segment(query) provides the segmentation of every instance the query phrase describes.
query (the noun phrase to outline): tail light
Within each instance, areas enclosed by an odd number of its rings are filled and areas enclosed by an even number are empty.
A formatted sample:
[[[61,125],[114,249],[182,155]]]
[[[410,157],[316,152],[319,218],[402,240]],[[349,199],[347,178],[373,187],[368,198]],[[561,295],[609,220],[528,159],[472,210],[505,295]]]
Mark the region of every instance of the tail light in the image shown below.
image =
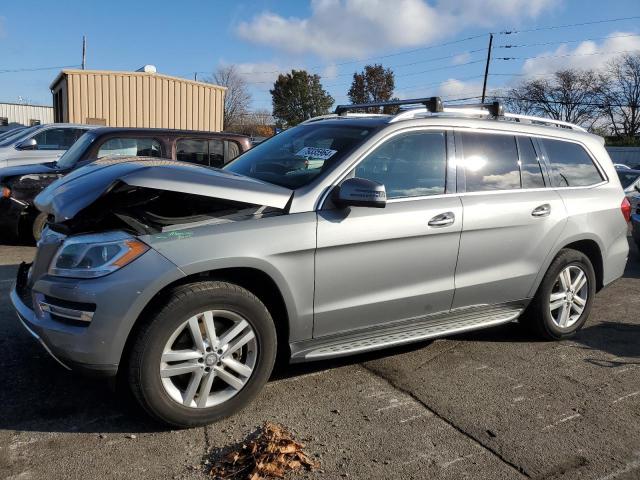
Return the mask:
[[[629,222],[631,217],[631,212],[632,208],[628,198],[624,197],[624,198],[621,205],[621,211],[626,221]]]

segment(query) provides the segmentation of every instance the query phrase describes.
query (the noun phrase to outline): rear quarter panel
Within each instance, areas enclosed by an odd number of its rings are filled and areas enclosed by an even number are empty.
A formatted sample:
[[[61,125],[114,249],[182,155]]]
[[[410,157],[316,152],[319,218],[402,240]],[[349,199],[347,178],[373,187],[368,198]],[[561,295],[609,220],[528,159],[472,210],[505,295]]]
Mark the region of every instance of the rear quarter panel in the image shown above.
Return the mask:
[[[627,260],[629,247],[627,238],[628,226],[621,212],[621,204],[625,196],[610,158],[603,145],[595,139],[585,140],[584,145],[595,159],[606,177],[604,183],[593,187],[557,188],[556,190],[564,202],[567,214],[567,223],[545,263],[540,273],[535,286],[531,293],[533,295],[547,268],[559,251],[567,245],[580,240],[591,240],[597,243],[601,251],[603,263],[603,285],[607,285],[623,275]]]

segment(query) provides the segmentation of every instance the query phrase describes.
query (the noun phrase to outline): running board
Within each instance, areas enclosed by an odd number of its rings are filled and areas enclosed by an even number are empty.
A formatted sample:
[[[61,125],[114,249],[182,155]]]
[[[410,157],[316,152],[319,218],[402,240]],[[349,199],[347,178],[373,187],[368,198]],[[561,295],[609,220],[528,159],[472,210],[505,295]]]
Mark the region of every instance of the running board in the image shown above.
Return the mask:
[[[342,333],[294,343],[290,345],[292,354],[291,359],[292,363],[344,356],[418,341],[432,338],[445,336],[498,325],[515,320],[524,310],[524,302],[498,305],[486,305],[460,308],[444,314],[436,314],[375,328],[369,327],[355,331]]]

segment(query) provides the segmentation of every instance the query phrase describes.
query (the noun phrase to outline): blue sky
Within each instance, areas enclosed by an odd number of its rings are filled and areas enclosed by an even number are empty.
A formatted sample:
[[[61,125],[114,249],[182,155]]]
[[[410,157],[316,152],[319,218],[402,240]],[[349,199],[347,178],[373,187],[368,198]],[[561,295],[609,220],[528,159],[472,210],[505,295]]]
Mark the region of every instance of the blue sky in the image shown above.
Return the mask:
[[[191,78],[196,71],[201,79],[223,64],[236,64],[251,86],[254,109],[270,108],[269,88],[278,72],[303,67],[323,76],[323,83],[339,104],[345,102],[351,74],[367,63],[377,62],[392,68],[396,74],[396,94],[402,98],[439,94],[448,99],[464,98],[480,94],[489,31],[522,30],[634,16],[640,16],[639,0],[614,0],[607,2],[587,0],[268,0],[245,1],[183,0],[179,2],[143,0],[77,1],[3,1],[0,10],[0,101],[16,102],[21,98],[37,104],[51,104],[48,86],[59,70],[1,73],[6,70],[78,65],[81,59],[81,35],[88,37],[87,69],[134,70],[147,63],[156,65],[160,73]],[[600,68],[619,51],[640,51],[640,18],[629,20],[495,36],[491,72],[498,74],[489,78],[489,89],[504,87],[532,75],[541,75],[562,67]],[[499,60],[498,57],[518,57],[514,60]],[[474,39],[441,45],[479,35]],[[507,49],[506,44],[520,47]]]

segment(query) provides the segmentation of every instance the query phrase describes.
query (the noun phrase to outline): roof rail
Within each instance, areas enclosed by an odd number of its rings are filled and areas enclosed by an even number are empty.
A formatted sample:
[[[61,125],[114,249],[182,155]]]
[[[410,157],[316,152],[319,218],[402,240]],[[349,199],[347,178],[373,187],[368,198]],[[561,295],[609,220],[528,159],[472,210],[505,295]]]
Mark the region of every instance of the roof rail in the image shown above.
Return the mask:
[[[310,118],[300,123],[301,125],[304,124],[312,123],[316,121],[331,119],[342,118],[347,117],[351,118],[374,117],[381,117],[387,115],[372,113],[364,113],[352,112],[348,114],[338,115],[334,113],[322,115]]]
[[[566,128],[583,132],[587,132],[586,128],[568,122],[552,119],[541,117],[531,116],[509,113],[505,113],[504,116],[505,118],[512,119],[517,122],[521,122],[524,121],[531,124],[539,124],[556,126],[562,128]]]
[[[342,116],[351,110],[357,110],[371,108],[377,108],[389,106],[418,105],[423,105],[427,111],[434,113],[437,112],[442,112],[442,102],[440,97],[426,97],[428,98],[423,98],[400,100],[395,100],[380,102],[375,102],[358,104],[338,105],[335,110],[335,114]]]

